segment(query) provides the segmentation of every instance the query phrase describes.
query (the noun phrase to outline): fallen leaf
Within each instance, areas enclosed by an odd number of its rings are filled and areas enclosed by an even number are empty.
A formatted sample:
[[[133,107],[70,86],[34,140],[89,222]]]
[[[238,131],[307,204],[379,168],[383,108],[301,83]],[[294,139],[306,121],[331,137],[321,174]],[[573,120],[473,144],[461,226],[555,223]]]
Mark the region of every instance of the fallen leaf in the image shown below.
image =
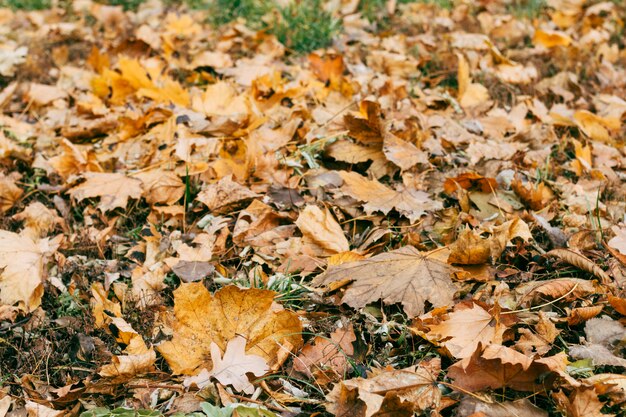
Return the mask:
[[[120,173],[104,173],[88,172],[83,174],[85,182],[69,190],[68,193],[79,202],[87,198],[99,197],[100,201],[97,207],[103,212],[107,212],[119,208],[125,208],[128,203],[129,198],[136,199],[141,198],[142,192],[142,181],[132,178]]]
[[[360,103],[360,112],[363,117],[356,117],[352,115],[348,115],[344,116],[344,123],[348,129],[349,135],[362,144],[374,147],[379,147],[383,141],[383,126],[380,117],[380,104],[370,101],[365,100]]]
[[[568,397],[560,391],[553,394],[558,406],[564,413],[568,417],[610,417],[615,415],[613,414],[605,414],[601,411],[604,405],[598,398],[598,396],[593,388],[583,387],[576,387]]]
[[[170,171],[165,171],[157,169],[139,173],[134,177],[142,181],[143,185],[143,196],[149,204],[159,204],[172,205],[178,202],[183,196],[185,192],[185,185],[178,175]]]
[[[11,209],[15,204],[20,199],[23,194],[23,190],[15,184],[15,180],[10,177],[3,175],[5,174],[0,173],[0,215]]]
[[[367,378],[357,378],[340,381],[327,396],[328,401],[327,410],[334,415],[341,416],[369,417],[376,415],[413,416],[416,412],[421,413],[431,409],[437,409],[441,400],[441,393],[437,385],[436,379],[427,369],[417,366],[397,370],[377,370]]]
[[[323,211],[315,205],[307,205],[301,213],[295,223],[302,233],[307,244],[316,246],[320,248],[323,256],[328,256],[343,252],[350,251],[349,243],[340,226],[326,207]]]
[[[246,340],[242,335],[237,335],[232,339],[228,343],[222,359],[219,346],[215,342],[211,342],[210,349],[213,366],[209,374],[221,383],[225,385],[232,385],[235,390],[249,394],[254,393],[254,387],[249,381],[245,373],[250,373],[256,376],[261,376],[268,372],[269,368],[265,359],[259,356],[246,354]]]
[[[410,221],[415,221],[428,211],[434,211],[442,207],[440,202],[432,201],[426,192],[407,189],[396,191],[389,188],[375,180],[370,180],[354,172],[339,171],[343,184],[338,192],[349,196],[365,203],[363,207],[366,213],[370,214],[377,211],[387,214],[393,209],[397,210],[400,214],[406,216]]]
[[[427,301],[435,307],[451,306],[456,289],[450,277],[455,269],[437,258],[437,251],[423,253],[410,246],[399,249],[377,255],[371,258],[359,261],[344,263],[337,266],[330,266],[326,272],[314,278],[313,285],[318,286],[325,286],[332,290],[334,285],[348,281],[350,283],[342,298],[343,302],[354,308],[363,307],[372,302],[382,299],[385,304],[401,303],[405,312],[410,317],[418,316],[424,312],[424,306]]]
[[[495,400],[491,402],[485,402],[469,396],[465,396],[461,401],[457,411],[459,417],[548,417],[548,413],[540,408],[534,405],[527,399],[523,399],[512,401],[505,401],[503,402]]]
[[[256,193],[232,180],[232,176],[226,176],[216,183],[211,184],[199,193],[196,199],[206,205],[212,212],[219,213],[227,211],[232,206],[246,202],[260,196]]]
[[[32,202],[23,211],[14,215],[13,218],[23,222],[25,229],[31,231],[34,238],[44,237],[58,227],[64,225],[64,220],[54,211],[48,208],[39,202]]]
[[[473,303],[469,306],[466,304],[457,304],[454,311],[450,313],[447,319],[435,324],[428,326],[430,330],[428,331],[427,336],[429,340],[438,342],[442,347],[443,345],[454,358],[464,358],[472,356],[479,344],[486,346],[492,343],[501,344],[503,340],[503,335],[507,328],[504,324],[499,322],[493,315],[477,304]]]
[[[608,284],[612,282],[612,281],[608,274],[592,261],[580,253],[569,249],[554,249],[547,253],[547,255],[557,257],[557,258],[592,274],[599,278],[603,283]]]
[[[608,245],[612,248],[618,251],[622,254],[626,256],[626,227],[621,227],[613,226],[612,230],[616,235],[608,241]]]
[[[350,368],[349,363],[347,358],[354,354],[354,349],[352,343],[357,341],[351,323],[346,328],[339,328],[330,334],[329,338],[318,336],[304,346],[300,354],[294,360],[294,370],[310,378],[313,377],[318,384],[322,385],[341,380]]]
[[[148,348],[143,339],[124,319],[117,317],[107,319],[107,330],[111,332],[115,337],[117,342],[123,347],[123,355],[114,355],[111,360],[111,363],[102,367],[99,372],[100,375],[106,377],[121,377],[128,378],[149,372],[153,370],[153,366],[156,359],[156,353],[152,348]]]
[[[260,356],[273,368],[280,365],[287,357],[280,352],[295,350],[302,344],[300,322],[295,314],[286,310],[275,310],[272,306],[275,293],[271,291],[255,289],[240,289],[234,286],[228,286],[218,291],[212,296],[201,283],[182,284],[174,293],[174,311],[175,321],[173,325],[174,335],[171,341],[164,342],[156,348],[164,357],[175,374],[193,375],[200,369],[205,368],[209,370],[213,367],[207,360],[211,343],[215,342],[222,351],[226,351],[227,343],[239,334],[246,339],[247,354]]]
[[[27,236],[23,236],[4,230],[0,230],[0,305],[15,305],[25,313],[29,313],[40,306],[44,290],[44,283],[47,278],[46,264],[60,246],[63,236],[59,235],[55,238],[34,239]]]
[[[388,160],[403,170],[407,170],[418,164],[428,164],[428,155],[417,147],[412,143],[401,139],[390,133],[385,133],[384,136],[383,148],[382,149],[385,156]]]
[[[452,365],[448,370],[448,376],[453,379],[456,386],[472,392],[479,391],[487,388],[494,389],[505,387],[521,391],[535,391],[542,390],[546,386],[550,386],[549,378],[543,382],[538,382],[537,378],[541,375],[549,376],[551,370],[549,366],[542,362],[549,358],[534,360],[510,348],[495,344],[489,344],[484,348],[480,345],[473,354]]]

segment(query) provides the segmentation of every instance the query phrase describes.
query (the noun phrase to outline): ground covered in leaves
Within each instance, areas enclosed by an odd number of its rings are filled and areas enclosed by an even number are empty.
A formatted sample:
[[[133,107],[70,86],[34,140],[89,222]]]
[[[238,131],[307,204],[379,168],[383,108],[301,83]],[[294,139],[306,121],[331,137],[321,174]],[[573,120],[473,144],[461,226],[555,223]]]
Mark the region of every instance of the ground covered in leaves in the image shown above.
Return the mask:
[[[625,7],[623,3],[578,0],[445,2],[369,1],[285,1],[255,9],[253,1],[214,2],[212,9],[189,3],[133,2],[132,9],[80,0],[34,11],[17,10],[21,2],[11,0],[0,16],[0,416],[294,416],[298,415],[595,417],[625,414],[626,398],[626,127]]]

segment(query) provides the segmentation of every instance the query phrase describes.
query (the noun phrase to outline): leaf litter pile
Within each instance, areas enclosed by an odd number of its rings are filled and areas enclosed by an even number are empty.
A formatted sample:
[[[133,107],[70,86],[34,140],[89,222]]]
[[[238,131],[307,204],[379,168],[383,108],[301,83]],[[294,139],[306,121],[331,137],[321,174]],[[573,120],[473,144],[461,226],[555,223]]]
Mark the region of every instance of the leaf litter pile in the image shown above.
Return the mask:
[[[368,416],[624,416],[626,405],[626,127],[625,7],[619,2],[549,0],[534,17],[513,12],[508,1],[454,2],[451,7],[419,2],[383,2],[381,23],[366,17],[358,1],[337,1],[322,5],[340,27],[328,48],[300,54],[268,30],[253,31],[242,19],[217,27],[208,23],[206,11],[151,0],[133,11],[86,1],[40,11],[0,10],[0,416],[285,416],[308,415]]]

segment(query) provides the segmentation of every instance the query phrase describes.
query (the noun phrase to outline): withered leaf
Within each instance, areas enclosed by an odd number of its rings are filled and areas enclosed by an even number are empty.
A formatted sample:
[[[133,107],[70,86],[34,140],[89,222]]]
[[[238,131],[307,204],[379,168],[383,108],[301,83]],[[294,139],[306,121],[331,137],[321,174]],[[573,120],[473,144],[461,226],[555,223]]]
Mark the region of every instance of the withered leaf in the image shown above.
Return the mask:
[[[455,269],[437,258],[437,251],[422,253],[410,245],[399,249],[377,255],[368,259],[329,267],[327,271],[314,279],[313,285],[326,287],[332,289],[334,285],[347,281],[351,282],[342,298],[343,302],[355,308],[363,307],[369,303],[382,299],[385,304],[401,303],[408,316],[413,317],[423,313],[426,301],[436,307],[451,305],[456,289],[451,279],[451,275]]]
[[[230,207],[236,204],[241,204],[259,196],[246,187],[239,184],[232,180],[232,176],[226,176],[216,183],[211,184],[198,194],[196,199],[206,205],[213,212],[220,213],[226,210]]]
[[[103,212],[111,211],[117,208],[125,208],[128,202],[129,198],[136,199],[140,199],[143,191],[141,181],[127,176],[121,173],[105,173],[87,172],[82,175],[87,181],[67,191],[76,201],[81,201],[87,198],[99,197],[100,201],[97,207]]]

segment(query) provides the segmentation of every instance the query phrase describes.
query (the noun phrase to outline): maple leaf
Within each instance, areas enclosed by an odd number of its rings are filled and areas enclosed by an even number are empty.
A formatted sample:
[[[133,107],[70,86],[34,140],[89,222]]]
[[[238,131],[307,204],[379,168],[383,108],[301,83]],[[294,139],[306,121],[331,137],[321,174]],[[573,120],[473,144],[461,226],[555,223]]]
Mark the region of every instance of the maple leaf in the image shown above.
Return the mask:
[[[440,323],[429,325],[430,330],[427,335],[429,340],[434,340],[438,341],[449,351],[451,355],[457,358],[465,358],[471,356],[475,351],[479,344],[485,346],[491,343],[502,344],[503,335],[507,328],[503,323],[498,322],[493,315],[477,304],[473,303],[469,306],[462,304],[456,304],[454,312],[450,313],[448,318]]]
[[[423,253],[408,245],[399,249],[377,255],[368,259],[329,267],[327,271],[314,279],[313,285],[334,288],[340,283],[351,282],[342,298],[343,302],[355,308],[363,307],[369,303],[382,299],[385,304],[401,303],[405,312],[411,317],[423,314],[425,302],[429,302],[436,307],[451,305],[456,288],[450,277],[455,269],[437,258],[438,251]]]
[[[330,403],[327,407],[328,411],[334,415],[341,416],[369,417],[377,414],[385,415],[412,416],[416,412],[422,412],[431,408],[438,408],[441,396],[435,377],[430,371],[423,367],[415,366],[398,370],[374,370],[368,378],[356,378],[343,381],[337,384],[327,396]]]
[[[375,180],[370,180],[354,172],[338,171],[343,183],[338,193],[347,195],[365,203],[363,207],[364,211],[369,214],[379,211],[385,214],[389,213],[392,209],[396,209],[400,214],[405,216],[412,221],[415,221],[428,211],[434,211],[440,209],[442,206],[440,202],[431,200],[427,193],[421,191],[406,189],[399,191],[392,190],[379,182]]]
[[[260,289],[241,289],[235,286],[227,286],[218,291],[212,296],[201,282],[184,284],[174,291],[174,311],[175,321],[173,325],[174,335],[171,341],[164,342],[157,348],[166,360],[174,373],[191,375],[201,368],[212,369],[211,364],[206,361],[212,341],[217,344],[222,351],[226,351],[227,343],[239,334],[247,340],[246,353],[262,357],[272,368],[279,366],[287,357],[285,353],[298,348],[302,343],[300,322],[296,314],[285,310],[279,310],[273,304],[274,292]]]
[[[23,236],[4,230],[0,230],[0,305],[12,305],[17,304],[18,308],[27,313],[31,312],[40,305],[44,290],[44,285],[47,275],[45,267],[47,261],[54,255],[64,236],[60,235],[55,238],[33,239],[27,236]]]
[[[568,398],[562,391],[554,393],[553,396],[556,401],[559,408],[569,417],[611,417],[615,414],[606,414],[601,411],[604,405],[599,399],[597,394],[593,388],[587,387],[576,387]]]
[[[129,198],[137,199],[141,198],[142,192],[142,181],[132,178],[120,173],[103,173],[89,172],[82,175],[87,181],[69,190],[68,193],[79,202],[87,198],[100,197],[100,201],[97,207],[103,212],[111,211],[117,208],[125,208]]]
[[[185,186],[181,179],[175,173],[168,171],[164,171],[159,169],[138,173],[135,177],[143,182],[144,196],[146,200],[149,204],[157,204],[174,205],[184,194],[185,190]]]
[[[15,184],[15,180],[10,177],[0,173],[0,215],[11,209],[13,206],[20,198],[23,194],[23,190]]]
[[[407,170],[418,164],[428,164],[428,155],[412,143],[401,139],[391,133],[385,132],[384,137],[383,147],[382,149],[385,156],[388,160],[403,170]]]

